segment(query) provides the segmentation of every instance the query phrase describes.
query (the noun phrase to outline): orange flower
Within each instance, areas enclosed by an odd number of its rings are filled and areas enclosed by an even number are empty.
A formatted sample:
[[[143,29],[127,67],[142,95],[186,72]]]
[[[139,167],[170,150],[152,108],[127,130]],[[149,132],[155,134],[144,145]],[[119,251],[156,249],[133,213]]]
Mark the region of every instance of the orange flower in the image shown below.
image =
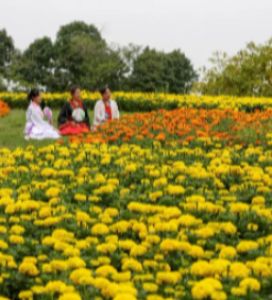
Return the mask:
[[[8,105],[4,102],[1,100],[0,101],[0,117],[6,116],[10,111],[10,109]]]

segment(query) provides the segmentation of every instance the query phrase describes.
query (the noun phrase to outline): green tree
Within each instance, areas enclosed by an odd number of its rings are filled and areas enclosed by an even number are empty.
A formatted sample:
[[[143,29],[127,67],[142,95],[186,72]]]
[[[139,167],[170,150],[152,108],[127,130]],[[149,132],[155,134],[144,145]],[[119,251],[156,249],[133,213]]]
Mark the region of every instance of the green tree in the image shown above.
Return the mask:
[[[52,91],[52,86],[54,83],[55,78],[54,73],[54,47],[52,42],[50,38],[45,37],[36,40],[24,51],[22,55],[17,57],[15,69],[16,74],[20,74],[17,77],[18,80],[28,86],[30,85],[40,86]]]
[[[204,79],[200,86],[200,90],[202,93],[216,95],[221,94],[243,96],[272,96],[272,39],[263,45],[257,45],[254,43],[250,43],[242,50],[232,57],[228,57],[225,53],[217,53],[211,58],[212,67],[204,72]]]
[[[9,72],[8,70],[12,61],[15,50],[14,44],[12,39],[7,33],[5,29],[1,30],[0,31],[0,90],[2,90],[6,89],[6,86],[3,79],[7,79],[8,74]]]
[[[118,53],[111,49],[106,43],[95,26],[86,24],[82,22],[74,22],[61,27],[58,33],[55,45],[56,53],[56,77],[60,78],[55,88],[63,90],[72,84],[79,84],[82,88],[93,89],[107,83],[111,85],[115,88],[120,84],[124,70],[124,64],[118,55]]]
[[[180,50],[176,50],[170,53],[166,53],[152,49],[147,47],[138,55],[134,61],[133,69],[130,80],[132,89],[153,92],[160,91],[176,93],[187,93],[190,89],[193,82],[197,77],[190,61]]]
[[[179,50],[175,50],[170,53],[166,55],[165,77],[168,84],[168,91],[174,93],[187,93],[191,90],[193,82],[197,79],[197,75],[189,59]]]
[[[148,47],[146,47],[143,51],[135,60],[133,65],[133,69],[132,73],[130,77],[130,84],[132,89],[135,90],[151,92],[160,91],[164,91],[168,90],[169,85],[165,78],[165,74],[166,58],[164,53],[155,50]]]
[[[7,34],[6,30],[2,29],[4,30],[0,30],[0,72],[3,73],[4,73],[6,67],[11,63],[13,54],[14,54],[15,49],[12,38]]]

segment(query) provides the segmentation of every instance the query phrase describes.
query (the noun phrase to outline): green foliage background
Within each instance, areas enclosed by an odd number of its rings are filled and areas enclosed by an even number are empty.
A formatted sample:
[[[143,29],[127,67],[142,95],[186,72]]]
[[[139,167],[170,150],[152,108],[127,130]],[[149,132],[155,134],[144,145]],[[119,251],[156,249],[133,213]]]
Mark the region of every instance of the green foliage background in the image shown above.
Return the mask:
[[[94,90],[102,86],[107,85],[116,90],[149,91],[154,92],[158,91],[178,93],[187,93],[197,76],[189,59],[179,50],[167,53],[153,49],[132,45],[121,47],[109,45],[96,27],[80,21],[76,21],[60,27],[54,42],[48,37],[39,38],[32,42],[25,51],[19,51],[15,47],[12,39],[5,30],[0,31],[0,91],[12,86],[12,90],[26,90],[33,86],[39,87],[46,91],[64,91],[72,85],[77,84],[83,89]]]

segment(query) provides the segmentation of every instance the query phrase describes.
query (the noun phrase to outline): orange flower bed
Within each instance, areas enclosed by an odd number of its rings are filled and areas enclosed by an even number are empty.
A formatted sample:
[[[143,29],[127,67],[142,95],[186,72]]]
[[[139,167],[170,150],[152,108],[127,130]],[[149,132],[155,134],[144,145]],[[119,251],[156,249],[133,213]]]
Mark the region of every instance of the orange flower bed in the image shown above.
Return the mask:
[[[10,109],[8,105],[4,102],[1,100],[0,101],[0,117],[6,116],[10,111]]]
[[[145,113],[125,114],[119,121],[112,121],[104,124],[95,131],[83,137],[71,137],[74,142],[124,142],[135,142],[145,140],[155,140],[168,143],[175,141],[183,143],[193,141],[199,138],[216,138],[230,143],[239,141],[244,143],[244,131],[248,132],[253,129],[255,141],[253,142],[260,143],[261,137],[267,133],[270,120],[272,116],[272,110],[261,111],[257,111],[253,113],[247,113],[239,111],[214,109],[210,110],[200,109],[183,108],[170,111],[162,110]]]

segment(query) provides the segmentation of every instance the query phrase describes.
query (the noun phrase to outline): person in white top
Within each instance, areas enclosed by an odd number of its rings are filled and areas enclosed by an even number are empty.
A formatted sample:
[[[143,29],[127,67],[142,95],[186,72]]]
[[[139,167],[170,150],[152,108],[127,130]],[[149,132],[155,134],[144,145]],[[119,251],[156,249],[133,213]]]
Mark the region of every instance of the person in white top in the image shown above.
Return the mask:
[[[45,120],[48,114],[48,107],[47,110],[47,114],[45,115],[41,107],[42,98],[39,90],[34,89],[29,92],[28,98],[30,101],[26,114],[26,123],[24,132],[26,140],[33,139],[37,140],[50,139],[57,139],[61,137],[58,132],[50,123]]]
[[[96,102],[94,109],[94,117],[93,124],[95,127],[100,125],[104,123],[109,120],[112,120],[119,119],[120,116],[118,107],[117,103],[113,100],[111,98],[111,92],[109,88],[105,87],[100,90],[100,92],[102,99]]]

